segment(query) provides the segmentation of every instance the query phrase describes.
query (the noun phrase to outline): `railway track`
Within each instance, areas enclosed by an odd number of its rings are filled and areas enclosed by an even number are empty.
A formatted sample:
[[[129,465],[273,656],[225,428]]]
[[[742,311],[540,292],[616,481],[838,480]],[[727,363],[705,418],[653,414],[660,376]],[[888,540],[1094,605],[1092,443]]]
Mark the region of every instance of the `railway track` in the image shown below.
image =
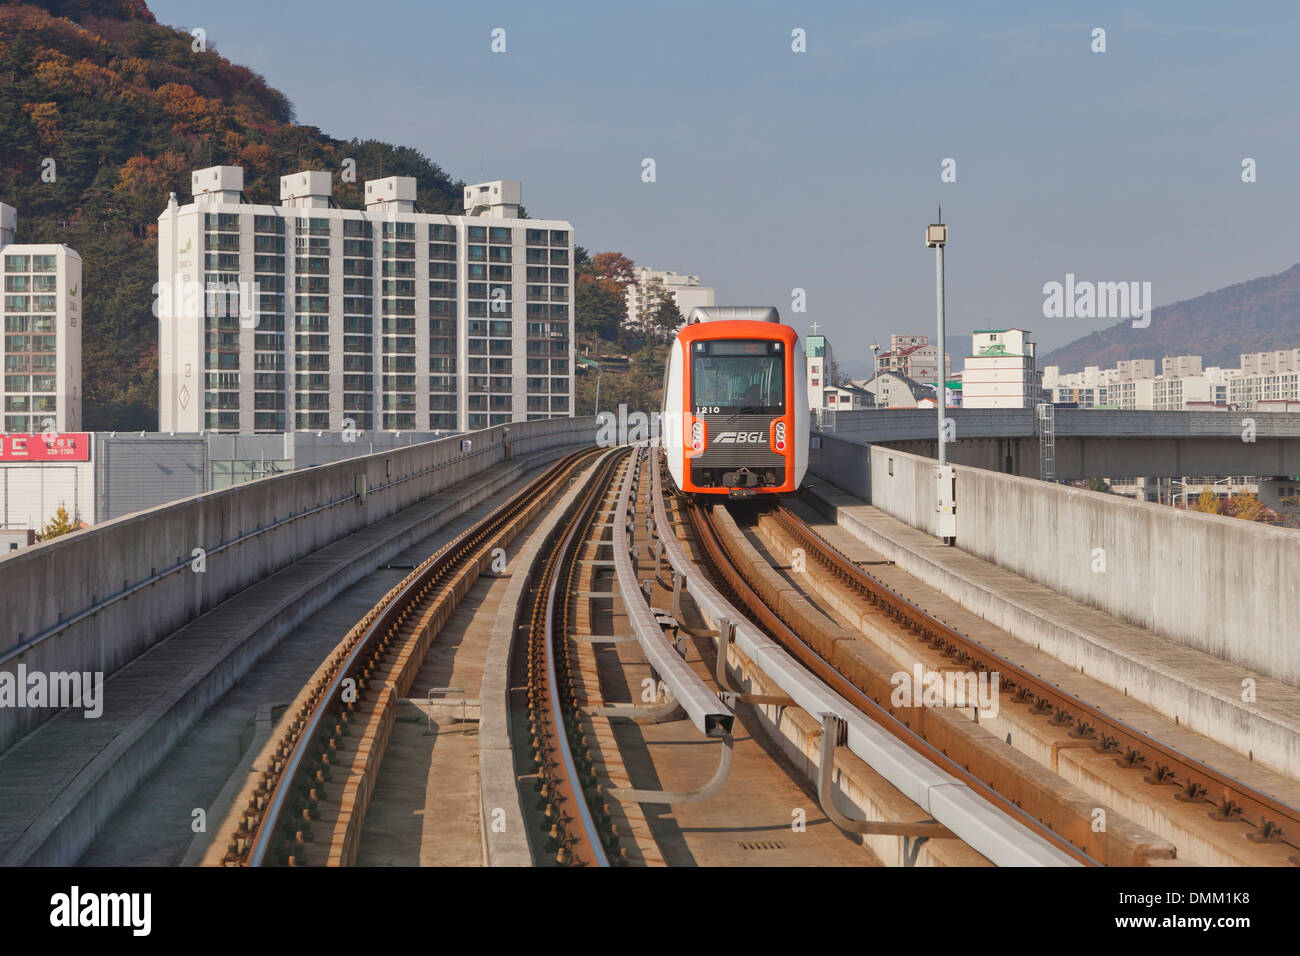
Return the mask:
[[[408,691],[430,643],[472,584],[491,564],[496,550],[505,547],[566,485],[568,479],[602,451],[587,449],[566,456],[466,531],[417,566],[350,630],[316,678],[309,694],[280,735],[274,757],[247,806],[223,861],[224,865],[350,865],[355,861],[362,823],[400,700]]]
[[[935,766],[963,783],[999,811],[1016,821],[1078,863],[1084,865],[1099,865],[1099,861],[1046,823],[991,787],[966,765],[954,759],[884,707],[837,668],[822,652],[836,642],[812,631],[816,628],[806,619],[797,622],[784,619],[757,590],[753,565],[715,524],[710,508],[696,501],[687,506],[686,513],[696,537],[717,577],[756,624],[807,670],[896,738]]]
[[[595,766],[590,743],[581,728],[574,674],[578,664],[571,657],[569,639],[574,602],[570,600],[579,568],[575,556],[602,502],[606,501],[619,461],[627,462],[628,452],[606,457],[572,516],[559,530],[535,587],[528,631],[527,682],[527,721],[530,757],[536,775],[535,784],[546,829],[543,845],[545,852],[561,865],[606,867],[621,861],[619,839],[611,826],[611,816]]]
[[[1179,787],[1181,802],[1206,805],[1208,819],[1246,824],[1243,837],[1257,843],[1276,843],[1300,850],[1300,811],[1158,740],[1030,672],[934,617],[842,554],[788,508],[780,505],[772,513],[778,524],[819,566],[884,612],[892,621],[960,666],[979,672],[996,672],[1005,691],[1081,741],[1092,741],[1097,753],[1114,755],[1126,766],[1145,773],[1141,779],[1151,787]]]

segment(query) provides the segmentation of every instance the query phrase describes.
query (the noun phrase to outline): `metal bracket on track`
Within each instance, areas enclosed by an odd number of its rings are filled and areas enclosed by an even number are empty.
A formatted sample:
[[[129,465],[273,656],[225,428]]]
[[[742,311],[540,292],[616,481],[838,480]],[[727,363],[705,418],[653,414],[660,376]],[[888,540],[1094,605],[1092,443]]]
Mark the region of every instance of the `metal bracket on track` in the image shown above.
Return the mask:
[[[694,790],[680,791],[611,788],[608,794],[622,801],[670,805],[699,802],[708,799],[720,791],[729,773],[733,761],[734,745],[733,735],[726,733],[721,738],[721,752],[718,766],[712,778],[701,787]]]
[[[821,809],[836,827],[851,833],[877,835],[897,835],[903,838],[903,852],[904,866],[914,867],[921,847],[928,839],[951,838],[955,836],[948,828],[933,819],[913,822],[897,822],[854,820],[845,816],[834,804],[834,756],[837,745],[844,742],[846,724],[834,713],[821,713],[822,733],[820,762],[817,778],[817,792]]]
[[[715,672],[715,678],[720,688],[719,697],[729,706],[734,708],[737,703],[748,703],[756,705],[774,705],[782,707],[794,706],[795,702],[786,695],[766,695],[747,693],[732,684],[727,668],[727,647],[734,642],[735,625],[725,617],[718,620],[718,642]]]

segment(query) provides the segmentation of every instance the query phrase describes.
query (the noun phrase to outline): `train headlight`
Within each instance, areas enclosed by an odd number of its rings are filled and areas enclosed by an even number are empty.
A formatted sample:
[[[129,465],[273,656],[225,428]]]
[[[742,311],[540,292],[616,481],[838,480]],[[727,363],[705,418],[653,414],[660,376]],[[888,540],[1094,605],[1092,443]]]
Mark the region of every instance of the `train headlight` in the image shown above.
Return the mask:
[[[692,450],[698,453],[703,450],[704,438],[703,424],[698,421],[692,423],[691,430],[691,444]]]
[[[784,452],[786,448],[786,426],[783,421],[779,421],[775,424],[774,433],[774,447],[777,452]]]

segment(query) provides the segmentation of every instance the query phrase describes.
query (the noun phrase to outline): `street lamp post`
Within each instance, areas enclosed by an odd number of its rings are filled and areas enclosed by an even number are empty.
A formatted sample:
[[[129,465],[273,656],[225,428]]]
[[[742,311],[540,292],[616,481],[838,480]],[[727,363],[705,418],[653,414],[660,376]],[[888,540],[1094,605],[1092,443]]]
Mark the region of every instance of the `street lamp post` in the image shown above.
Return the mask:
[[[926,231],[926,245],[936,250],[936,291],[938,372],[936,376],[936,393],[938,448],[938,462],[941,467],[946,465],[946,450],[944,430],[944,423],[946,407],[946,385],[944,373],[945,337],[944,266],[944,249],[947,239],[947,227],[942,222],[941,207],[939,207],[939,223],[929,225]]]
[[[947,240],[947,227],[943,224],[941,206],[937,223],[930,224],[926,229],[925,238],[927,246],[936,249],[937,366],[936,381],[937,447],[938,466],[935,470],[938,536],[949,544],[955,542],[956,530],[955,476],[953,469],[947,464],[945,434],[946,392],[944,270],[944,250]]]

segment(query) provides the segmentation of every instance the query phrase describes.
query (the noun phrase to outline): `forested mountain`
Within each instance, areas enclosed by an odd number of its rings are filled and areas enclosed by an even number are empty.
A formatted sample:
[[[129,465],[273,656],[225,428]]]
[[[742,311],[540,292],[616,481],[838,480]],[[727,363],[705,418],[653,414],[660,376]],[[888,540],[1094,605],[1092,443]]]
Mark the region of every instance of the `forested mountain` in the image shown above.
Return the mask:
[[[1091,364],[1103,368],[1113,367],[1118,360],[1132,358],[1161,358],[1167,355],[1195,354],[1203,356],[1204,366],[1238,367],[1241,353],[1300,347],[1300,264],[1284,272],[1243,282],[1152,310],[1149,328],[1133,328],[1131,319],[1081,338],[1040,357],[1038,366],[1058,365],[1062,372],[1076,372]]]
[[[0,200],[18,208],[18,242],[68,244],[83,257],[83,419],[88,430],[157,428],[157,322],[152,313],[153,287],[157,279],[156,221],[171,190],[187,203],[192,169],[223,163],[245,168],[245,194],[250,202],[279,203],[279,177],[305,168],[334,171],[335,202],[360,209],[364,179],[393,175],[417,177],[419,207],[426,212],[462,213],[462,186],[417,150],[380,142],[336,139],[311,126],[296,125],[290,101],[255,72],[231,62],[189,34],[157,23],[143,0],[48,0],[42,3],[0,2]],[[337,175],[346,157],[356,160],[356,182],[346,183]]]

